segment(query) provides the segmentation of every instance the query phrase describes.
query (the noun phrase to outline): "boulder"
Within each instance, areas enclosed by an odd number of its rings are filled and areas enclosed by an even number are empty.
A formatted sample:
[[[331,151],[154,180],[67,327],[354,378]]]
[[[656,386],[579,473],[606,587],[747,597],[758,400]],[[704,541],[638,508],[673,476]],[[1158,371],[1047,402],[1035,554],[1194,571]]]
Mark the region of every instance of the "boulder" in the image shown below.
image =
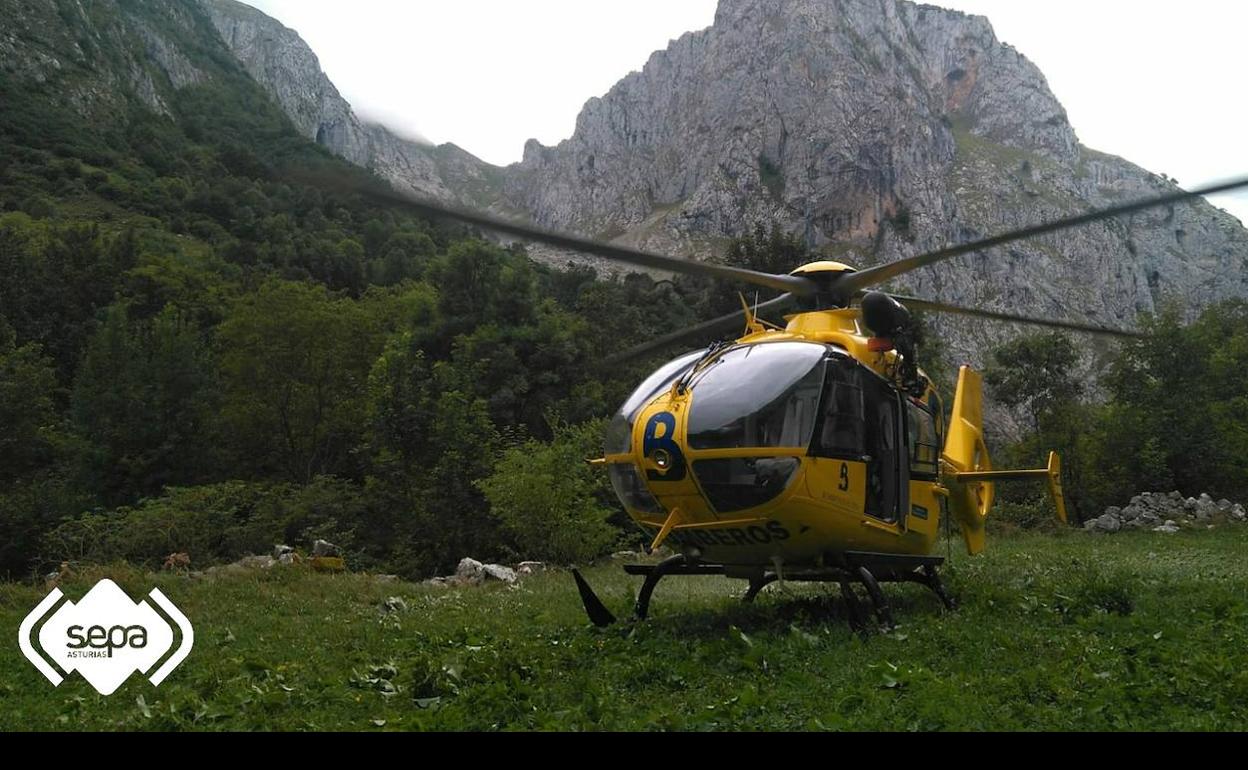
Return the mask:
[[[454,577],[455,582],[467,584],[478,584],[484,581],[484,565],[480,562],[469,557],[464,557],[458,564]]]
[[[529,575],[545,571],[545,566],[543,562],[535,561],[522,561],[517,567],[516,572],[520,575]]]
[[[495,564],[486,564],[482,569],[485,580],[493,580],[511,584],[515,583],[518,578],[516,571],[506,566]]]
[[[314,556],[319,557],[335,557],[341,555],[339,547],[322,539],[318,539],[314,541],[312,551]]]
[[[1108,533],[1113,533],[1119,531],[1122,527],[1122,520],[1116,516],[1107,513],[1099,517],[1092,519],[1085,523],[1084,528],[1093,532]]]
[[[397,596],[390,596],[383,600],[381,607],[383,613],[405,612],[408,608],[405,600]]]
[[[1223,498],[1215,501],[1209,494],[1203,493],[1198,497],[1184,497],[1177,490],[1166,493],[1160,492],[1143,492],[1132,497],[1130,502],[1122,508],[1111,506],[1106,508],[1104,514],[1084,523],[1085,531],[1108,533],[1124,530],[1151,529],[1155,531],[1170,532],[1185,528],[1210,528],[1224,520],[1239,522],[1248,521],[1248,513],[1242,505]]]

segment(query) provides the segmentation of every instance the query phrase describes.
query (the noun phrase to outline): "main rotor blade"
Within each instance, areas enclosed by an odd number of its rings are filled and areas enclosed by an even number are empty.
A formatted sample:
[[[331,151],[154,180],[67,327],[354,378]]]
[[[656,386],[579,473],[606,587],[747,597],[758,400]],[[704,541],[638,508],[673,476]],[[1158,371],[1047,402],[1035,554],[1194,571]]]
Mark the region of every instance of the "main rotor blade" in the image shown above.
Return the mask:
[[[1016,323],[1035,325],[1094,334],[1133,338],[1140,338],[1145,336],[1138,332],[1065,321],[1033,317],[965,307],[913,297],[888,294],[908,308],[927,311],[942,312]]]
[[[633,265],[688,274],[740,281],[776,290],[803,295],[815,293],[816,285],[809,279],[796,276],[767,273],[720,264],[682,259],[599,242],[569,234],[545,229],[431,201],[384,186],[353,186],[353,191],[370,198],[406,207],[430,217],[452,219],[521,238]]]
[[[940,250],[843,275],[837,280],[836,289],[846,295],[879,284],[919,268],[969,253],[1040,235],[1059,231],[1156,207],[1189,200],[1198,197],[1248,186],[1248,178],[1240,178],[1189,191],[1182,191],[1036,225],[977,241],[945,248]]]
[[[668,334],[604,359],[605,364],[614,364],[633,359],[664,348],[686,339],[699,337],[712,334],[743,330],[746,316],[743,310]],[[794,301],[794,297],[789,293],[760,304],[754,310],[754,314],[758,316],[766,312],[781,311]]]

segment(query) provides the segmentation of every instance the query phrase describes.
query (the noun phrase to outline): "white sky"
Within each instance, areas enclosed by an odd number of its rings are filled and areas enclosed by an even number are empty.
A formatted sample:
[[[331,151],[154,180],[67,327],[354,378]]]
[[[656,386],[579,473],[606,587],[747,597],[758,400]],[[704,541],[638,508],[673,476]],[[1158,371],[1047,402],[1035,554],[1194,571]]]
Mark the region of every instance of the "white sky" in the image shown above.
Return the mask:
[[[438,143],[451,141],[491,163],[503,165],[519,160],[528,137],[552,146],[572,133],[577,115],[588,97],[601,95],[670,40],[711,24],[717,0],[350,0],[246,0],[299,32],[318,55],[324,70],[361,115],[387,124],[398,133],[423,136]],[[939,5],[989,17],[1000,40],[1012,44],[1041,68],[1084,145],[1121,156],[1189,186],[1248,173],[1248,150],[1244,146],[1248,104],[1242,48],[1248,25],[1248,3],[1231,0],[929,0]],[[1213,200],[1248,223],[1248,191]]]

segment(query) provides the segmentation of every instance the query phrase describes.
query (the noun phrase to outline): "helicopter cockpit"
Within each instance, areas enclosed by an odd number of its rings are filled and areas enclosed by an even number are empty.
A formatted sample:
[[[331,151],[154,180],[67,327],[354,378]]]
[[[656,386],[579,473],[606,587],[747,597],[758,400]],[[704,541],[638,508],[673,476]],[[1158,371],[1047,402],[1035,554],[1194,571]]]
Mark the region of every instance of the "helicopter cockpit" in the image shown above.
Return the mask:
[[[635,391],[616,415],[607,433],[607,457],[631,453],[633,422],[644,407],[677,381],[692,394],[684,436],[693,474],[711,506],[721,514],[760,506],[782,494],[796,475],[802,455],[866,463],[868,469],[867,514],[893,522],[906,510],[907,486],[911,471],[934,475],[939,442],[934,410],[901,394],[837,346],[803,341],[779,341],[689,353],[660,368]],[[613,485],[624,504],[643,512],[659,512],[660,507],[633,463],[614,462],[609,466]]]

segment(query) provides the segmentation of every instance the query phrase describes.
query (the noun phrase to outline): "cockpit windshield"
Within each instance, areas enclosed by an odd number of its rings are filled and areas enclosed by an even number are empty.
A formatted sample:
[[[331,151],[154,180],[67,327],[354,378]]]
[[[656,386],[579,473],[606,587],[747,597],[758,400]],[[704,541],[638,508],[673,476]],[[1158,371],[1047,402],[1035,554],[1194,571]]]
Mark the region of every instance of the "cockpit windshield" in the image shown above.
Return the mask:
[[[633,422],[638,410],[689,369],[706,351],[699,350],[684,355],[667,363],[649,376],[629,397],[614,416],[606,431],[605,450],[607,455],[628,453],[631,449],[631,438]]]
[[[694,449],[717,449],[759,447],[781,447],[804,448],[810,444],[823,380],[826,346],[805,342],[774,342],[734,348],[695,375],[691,381],[692,401],[688,424],[689,445]]]

